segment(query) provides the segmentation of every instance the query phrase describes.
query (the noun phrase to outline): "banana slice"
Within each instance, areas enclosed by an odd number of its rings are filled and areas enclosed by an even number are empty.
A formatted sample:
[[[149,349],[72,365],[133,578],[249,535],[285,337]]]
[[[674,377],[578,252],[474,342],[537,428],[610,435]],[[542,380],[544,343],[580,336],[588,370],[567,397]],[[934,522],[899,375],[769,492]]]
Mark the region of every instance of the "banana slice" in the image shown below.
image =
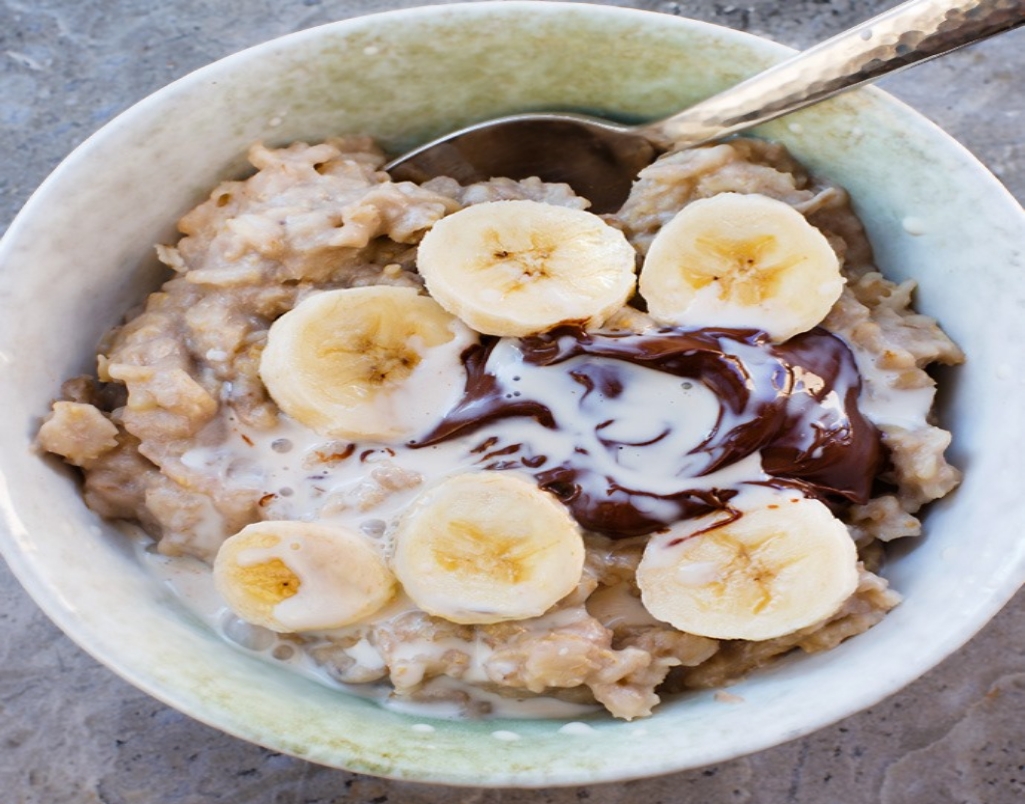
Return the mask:
[[[308,297],[272,324],[258,371],[271,397],[286,414],[327,437],[395,441],[411,437],[433,425],[457,400],[467,378],[460,356],[477,336],[432,300],[411,288],[375,286],[321,292]]]
[[[224,542],[215,559],[213,573],[216,588],[232,610],[244,620],[278,632],[300,632],[342,627],[367,618],[387,603],[396,592],[396,581],[379,552],[360,534],[347,528],[292,521],[265,521],[250,525]]]
[[[431,295],[445,308],[479,332],[499,336],[526,336],[548,330],[566,322],[598,326],[630,298],[635,287],[636,253],[623,234],[592,213],[528,200],[508,200],[472,205],[438,221],[426,234],[418,249],[417,265]]]
[[[657,233],[645,258],[638,286],[651,314],[661,324],[700,327],[754,328],[765,332],[775,341],[782,342],[821,323],[840,295],[844,284],[837,256],[824,235],[788,204],[762,195],[726,193],[689,203]]]
[[[846,528],[823,503],[792,491],[751,486],[734,500],[739,517],[734,520],[724,512],[680,523],[650,539],[636,574],[644,605],[652,615],[687,633],[722,639],[768,640],[817,623],[834,614],[858,586],[857,551]]]
[[[485,472],[454,475],[421,495],[397,526],[392,566],[407,594],[426,612],[460,624],[483,624],[538,616],[575,589],[581,578],[585,551],[579,527],[561,503],[529,481],[508,472]]]

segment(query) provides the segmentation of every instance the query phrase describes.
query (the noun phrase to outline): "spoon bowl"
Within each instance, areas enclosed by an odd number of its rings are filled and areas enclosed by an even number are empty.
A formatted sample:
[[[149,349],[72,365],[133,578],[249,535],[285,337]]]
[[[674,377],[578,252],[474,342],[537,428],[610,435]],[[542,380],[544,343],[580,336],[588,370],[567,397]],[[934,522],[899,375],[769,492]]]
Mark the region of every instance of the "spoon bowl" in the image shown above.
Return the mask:
[[[660,150],[649,138],[631,128],[586,115],[552,113],[513,115],[470,127],[435,141],[393,162],[387,168],[396,179],[422,182],[437,176],[448,176],[465,185],[497,176],[521,179],[536,176],[546,181],[568,183],[578,194],[589,199],[593,212],[611,212],[622,205],[638,172],[653,161]]]

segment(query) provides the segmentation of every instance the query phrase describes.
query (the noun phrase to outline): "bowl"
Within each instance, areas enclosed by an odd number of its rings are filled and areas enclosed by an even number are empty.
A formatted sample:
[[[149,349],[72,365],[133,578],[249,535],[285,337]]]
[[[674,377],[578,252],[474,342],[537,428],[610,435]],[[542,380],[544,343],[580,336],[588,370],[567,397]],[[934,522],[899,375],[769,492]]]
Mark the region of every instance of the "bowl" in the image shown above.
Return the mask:
[[[416,8],[354,19],[287,36],[234,55],[179,80],[117,117],[76,150],[33,195],[0,244],[0,294],[6,311],[0,322],[0,494],[2,554],[37,603],[79,645],[134,685],[192,717],[247,740],[321,764],[406,780],[466,785],[534,787],[630,779],[717,763],[799,737],[875,703],[916,678],[966,642],[1010,597],[1025,577],[1025,503],[1017,482],[1025,473],[1025,451],[1006,449],[1025,435],[1025,350],[1009,349],[1025,302],[1025,214],[993,177],[960,146],[916,113],[875,90],[861,90],[761,128],[758,133],[784,142],[807,166],[847,187],[876,247],[878,262],[890,278],[919,280],[918,308],[936,317],[968,354],[965,365],[943,375],[942,420],[956,435],[950,455],[966,474],[960,490],[928,510],[925,537],[894,549],[884,573],[906,599],[880,625],[829,652],[783,661],[732,687],[733,703],[702,691],[667,701],[648,720],[628,723],[601,717],[570,727],[562,720],[423,720],[326,687],[233,649],[192,616],[141,568],[129,539],[84,507],[74,475],[38,453],[32,439],[62,379],[90,369],[97,339],[159,281],[152,244],[172,238],[175,221],[221,179],[243,173],[245,148],[257,139],[276,144],[354,132],[369,133],[394,152],[474,120],[527,109],[584,109],[637,119],[667,114],[786,57],[788,49],[742,33],[666,15],[582,4],[503,2]]]

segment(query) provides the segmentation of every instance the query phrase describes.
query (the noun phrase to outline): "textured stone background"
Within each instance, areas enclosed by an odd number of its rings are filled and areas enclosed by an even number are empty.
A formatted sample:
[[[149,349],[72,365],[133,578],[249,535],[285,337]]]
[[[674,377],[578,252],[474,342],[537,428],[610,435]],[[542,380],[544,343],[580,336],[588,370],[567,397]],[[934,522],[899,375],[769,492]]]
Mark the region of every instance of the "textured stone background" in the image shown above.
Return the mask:
[[[1008,804],[1025,801],[1025,596],[1021,594],[971,643],[920,681],[874,708],[806,738],[752,756],[700,770],[624,784],[537,791],[453,789],[384,781],[320,767],[240,742],[169,709],[125,684],[84,654],[50,624],[0,563],[0,802],[7,804],[204,804],[215,802],[266,804],[396,804],[526,802],[613,804],[699,802],[894,804]],[[405,0],[127,0],[0,0],[0,232],[33,190],[65,154],[118,112],[180,75],[252,44],[317,24],[384,9],[418,4]],[[889,79],[883,85],[930,117],[975,152],[1022,202],[1025,197],[1025,80],[1025,31],[1018,31]],[[896,3],[892,0],[749,0],[735,3],[628,0],[619,4],[708,20],[804,47]]]

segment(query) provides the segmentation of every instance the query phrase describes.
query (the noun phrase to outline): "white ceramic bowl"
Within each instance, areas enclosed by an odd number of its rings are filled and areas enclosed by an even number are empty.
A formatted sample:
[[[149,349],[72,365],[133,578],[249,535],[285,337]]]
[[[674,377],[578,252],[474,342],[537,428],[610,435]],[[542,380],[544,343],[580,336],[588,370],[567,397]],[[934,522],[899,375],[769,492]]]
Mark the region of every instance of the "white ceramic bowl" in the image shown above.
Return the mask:
[[[762,130],[789,145],[806,164],[848,187],[875,243],[880,264],[892,278],[920,280],[919,307],[938,318],[969,355],[966,365],[944,376],[943,422],[957,434],[952,457],[966,472],[962,488],[928,513],[926,537],[897,551],[885,573],[907,599],[877,627],[830,652],[786,661],[732,688],[744,703],[719,703],[710,692],[691,695],[663,704],[652,719],[631,724],[598,718],[585,733],[561,733],[561,721],[433,722],[434,731],[412,728],[417,720],[322,686],[238,652],[206,630],[142,573],[125,539],[85,508],[71,473],[37,455],[32,438],[62,379],[90,368],[96,340],[157,281],[151,246],[172,236],[174,222],[221,178],[238,172],[250,142],[321,138],[342,132],[368,132],[394,150],[476,119],[529,108],[586,108],[643,118],[673,111],[787,55],[785,48],[739,33],[664,15],[589,5],[513,2],[421,8],[356,19],[285,37],[218,62],[167,87],[114,120],[71,155],[31,199],[0,245],[0,411],[0,501],[3,555],[40,606],[76,642],[130,682],[193,717],[248,740],[320,763],[403,779],[461,784],[545,786],[648,776],[721,761],[792,739],[869,706],[911,681],[963,644],[1004,604],[1025,577],[1024,450],[1006,448],[1023,438],[1025,350],[1013,348],[1025,299],[1025,215],[998,183],[957,144],[913,112],[874,90],[844,97]],[[923,234],[910,235],[903,224],[911,217]],[[521,737],[514,741],[493,736],[499,729]]]

